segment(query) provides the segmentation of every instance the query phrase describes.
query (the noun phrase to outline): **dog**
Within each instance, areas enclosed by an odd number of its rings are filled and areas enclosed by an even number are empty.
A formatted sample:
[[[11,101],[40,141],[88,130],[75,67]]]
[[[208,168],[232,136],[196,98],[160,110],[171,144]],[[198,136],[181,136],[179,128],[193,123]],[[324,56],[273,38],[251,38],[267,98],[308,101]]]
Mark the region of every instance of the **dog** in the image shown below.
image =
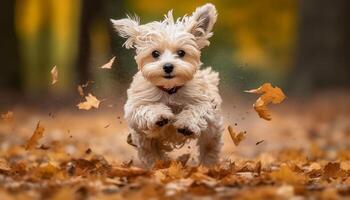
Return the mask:
[[[139,71],[134,75],[133,80],[127,92],[127,100],[124,107],[125,117],[131,130],[130,139],[137,149],[139,159],[145,166],[152,167],[157,160],[169,160],[167,153],[181,146],[191,139],[196,139],[199,147],[199,162],[206,166],[215,165],[219,160],[219,155],[222,144],[221,136],[224,128],[220,107],[222,102],[218,89],[219,81],[218,73],[213,71],[210,67],[201,70],[201,49],[210,44],[209,39],[213,34],[212,30],[217,18],[217,10],[213,4],[205,4],[194,11],[191,16],[186,16],[174,20],[171,10],[167,13],[163,21],[156,21],[141,25],[138,17],[129,17],[118,20],[111,19],[112,24],[120,36],[127,39],[123,45],[128,49],[132,48],[136,50],[135,58]]]

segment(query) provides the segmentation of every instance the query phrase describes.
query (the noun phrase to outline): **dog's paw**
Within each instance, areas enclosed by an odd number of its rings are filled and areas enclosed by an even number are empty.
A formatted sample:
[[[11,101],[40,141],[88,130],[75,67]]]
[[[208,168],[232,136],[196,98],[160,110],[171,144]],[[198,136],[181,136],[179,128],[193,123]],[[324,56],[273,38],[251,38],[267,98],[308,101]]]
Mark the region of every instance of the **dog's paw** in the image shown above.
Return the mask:
[[[185,136],[189,136],[193,135],[198,136],[200,134],[201,130],[197,123],[192,120],[183,118],[177,118],[173,125],[174,125],[179,133],[185,135]]]
[[[166,110],[160,113],[155,113],[154,116],[149,119],[147,123],[148,129],[149,130],[155,130],[160,128],[168,124],[170,120],[172,120],[174,118],[174,114],[169,110]]]
[[[190,129],[186,128],[179,128],[181,129],[177,129],[177,131],[185,136],[189,136],[194,134],[193,133]]]

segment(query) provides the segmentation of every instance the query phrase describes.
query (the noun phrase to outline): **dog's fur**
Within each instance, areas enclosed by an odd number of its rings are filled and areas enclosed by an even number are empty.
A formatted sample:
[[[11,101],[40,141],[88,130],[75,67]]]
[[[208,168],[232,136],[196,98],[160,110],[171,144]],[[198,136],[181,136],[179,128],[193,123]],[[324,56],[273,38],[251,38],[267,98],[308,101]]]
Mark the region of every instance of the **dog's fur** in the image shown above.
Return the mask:
[[[167,153],[178,146],[183,144],[189,139],[194,138],[198,139],[199,153],[199,161],[205,165],[211,165],[217,163],[222,144],[221,137],[223,130],[223,119],[220,113],[221,98],[218,92],[219,76],[209,67],[200,71],[201,62],[200,57],[202,48],[209,45],[208,39],[213,35],[211,31],[217,19],[216,7],[210,3],[196,9],[192,16],[185,16],[174,21],[171,10],[162,22],[152,22],[140,26],[138,17],[115,20],[111,20],[115,28],[121,37],[128,38],[124,44],[125,48],[136,48],[136,54],[135,58],[139,70],[134,77],[130,87],[127,92],[128,97],[125,107],[125,117],[131,129],[132,142],[137,146],[139,158],[145,165],[150,167],[158,160],[167,160]],[[173,65],[172,73],[166,73],[162,66],[169,63]],[[181,57],[178,50],[184,50],[185,56]],[[159,57],[153,57],[153,51],[157,50]]]

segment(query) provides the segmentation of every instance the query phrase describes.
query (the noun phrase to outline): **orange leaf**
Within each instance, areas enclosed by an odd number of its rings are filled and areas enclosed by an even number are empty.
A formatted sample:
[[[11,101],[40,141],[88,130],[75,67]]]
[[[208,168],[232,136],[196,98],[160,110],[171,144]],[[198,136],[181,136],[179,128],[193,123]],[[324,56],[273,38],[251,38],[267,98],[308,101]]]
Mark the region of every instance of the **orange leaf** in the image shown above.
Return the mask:
[[[262,96],[256,100],[256,101],[253,105],[254,108],[260,117],[266,120],[271,120],[271,116],[268,111],[267,105],[271,103],[276,104],[278,104],[282,102],[286,97],[282,90],[281,89],[277,87],[273,87],[270,83],[266,83],[259,87],[259,88],[246,91],[244,92],[253,93],[262,94]]]
[[[111,69],[114,61],[116,57],[115,56],[111,58],[108,63],[107,63],[100,67],[102,69]]]
[[[234,132],[232,127],[230,126],[228,126],[228,130],[231,137],[231,138],[236,146],[238,146],[239,145],[241,141],[245,139],[246,132],[240,132],[237,134]]]
[[[6,112],[8,113],[1,114],[1,119],[2,119],[7,122],[11,122],[13,119],[13,112],[11,111]]]
[[[148,170],[136,167],[128,167],[112,166],[110,170],[108,171],[108,175],[111,177],[133,177],[145,175],[149,173],[149,171]]]
[[[80,102],[82,103],[77,104],[77,106],[79,109],[90,110],[92,107],[97,108],[99,107],[100,101],[94,96],[90,93],[89,92],[88,96],[85,96],[86,101],[84,102]]]
[[[52,82],[50,83],[53,85],[58,82],[58,71],[56,66],[54,66],[51,71]]]
[[[38,144],[38,140],[40,140],[43,136],[44,131],[45,129],[40,124],[40,120],[37,124],[36,128],[33,134],[29,140],[28,141],[25,148],[27,150],[34,149]]]

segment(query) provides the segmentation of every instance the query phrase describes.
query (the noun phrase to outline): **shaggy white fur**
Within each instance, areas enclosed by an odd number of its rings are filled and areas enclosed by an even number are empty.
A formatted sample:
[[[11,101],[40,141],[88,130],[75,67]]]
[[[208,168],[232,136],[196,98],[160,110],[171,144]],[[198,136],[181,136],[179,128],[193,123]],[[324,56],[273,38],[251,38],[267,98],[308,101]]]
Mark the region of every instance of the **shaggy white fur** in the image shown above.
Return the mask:
[[[124,47],[137,49],[135,59],[138,65],[139,71],[134,77],[131,85],[127,92],[128,97],[125,107],[125,117],[132,131],[132,141],[137,146],[139,158],[145,165],[150,167],[158,160],[166,160],[168,152],[182,145],[189,139],[197,139],[199,148],[199,159],[202,164],[207,165],[215,164],[218,160],[221,146],[221,134],[223,130],[223,119],[220,113],[221,99],[218,90],[219,79],[218,74],[209,67],[201,71],[200,49],[210,44],[208,39],[213,35],[211,31],[216,21],[217,13],[213,4],[207,4],[198,8],[192,15],[174,20],[170,10],[163,21],[140,25],[137,16],[133,19],[129,17],[121,20],[111,20],[120,36],[127,38]]]

